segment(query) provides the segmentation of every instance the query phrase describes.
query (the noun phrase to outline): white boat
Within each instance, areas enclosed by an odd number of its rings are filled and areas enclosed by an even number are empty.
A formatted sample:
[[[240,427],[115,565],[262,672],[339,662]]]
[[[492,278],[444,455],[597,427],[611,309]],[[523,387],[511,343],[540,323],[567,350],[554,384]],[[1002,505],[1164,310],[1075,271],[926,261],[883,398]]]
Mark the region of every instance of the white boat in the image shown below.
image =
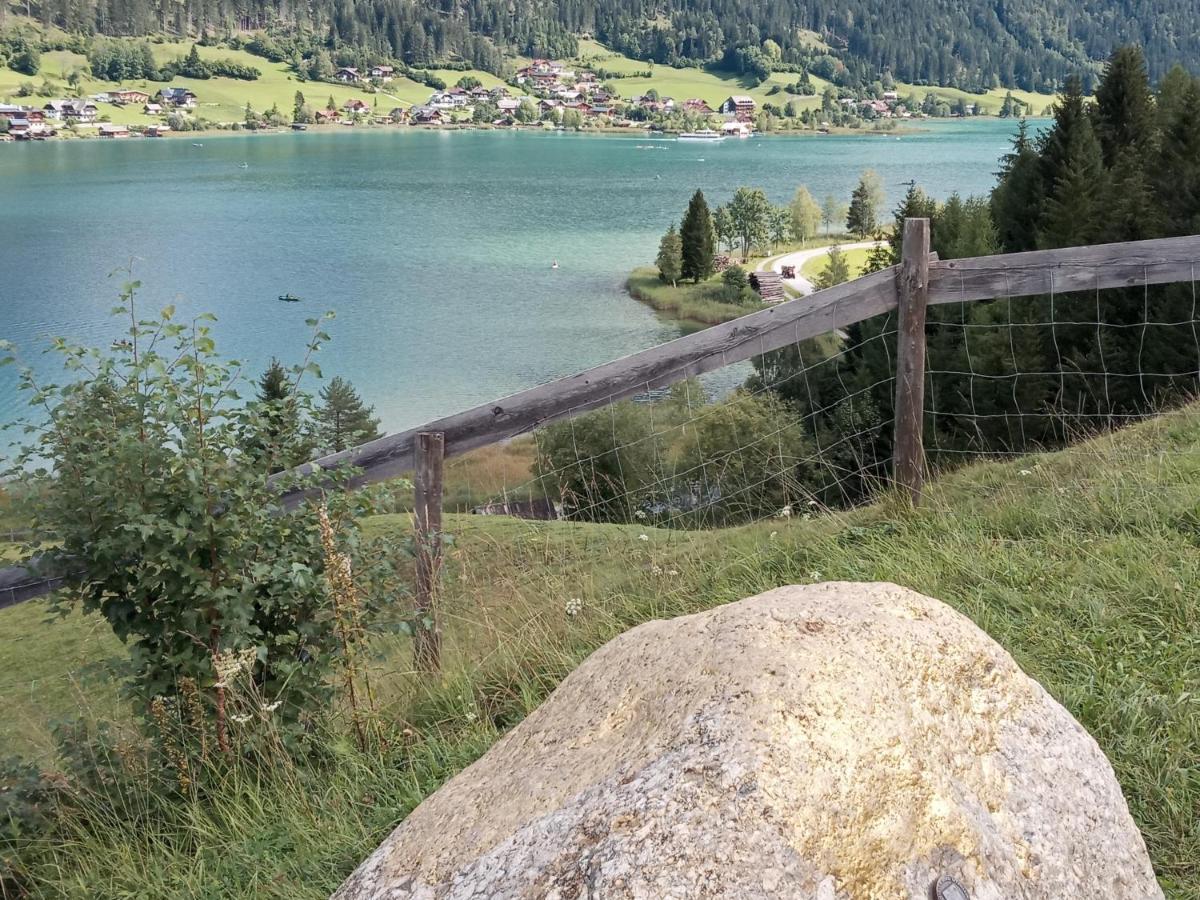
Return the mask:
[[[694,132],[688,132],[682,133],[678,136],[678,140],[685,141],[704,141],[709,142],[725,140],[725,136],[711,129],[702,129]]]

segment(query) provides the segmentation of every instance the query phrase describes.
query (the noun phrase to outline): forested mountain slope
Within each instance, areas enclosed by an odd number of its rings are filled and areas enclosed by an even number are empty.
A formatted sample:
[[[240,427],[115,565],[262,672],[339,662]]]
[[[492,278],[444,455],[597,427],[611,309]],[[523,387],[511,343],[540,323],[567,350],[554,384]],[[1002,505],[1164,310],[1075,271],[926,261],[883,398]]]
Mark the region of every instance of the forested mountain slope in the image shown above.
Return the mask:
[[[1114,45],[1133,42],[1144,45],[1151,75],[1156,79],[1173,64],[1200,61],[1200,7],[1192,0],[915,0],[901,3],[884,0],[583,0],[261,0],[23,0],[10,8],[71,32],[137,35],[164,32],[175,35],[219,34],[236,29],[266,29],[285,39],[301,34],[332,47],[356,46],[418,67],[460,58],[480,68],[501,72],[508,53],[568,57],[576,52],[576,35],[589,34],[632,56],[662,64],[719,64],[752,74],[783,65],[802,66],[825,78],[849,83],[873,80],[888,71],[897,80],[976,89],[1003,85],[1033,90],[1055,90],[1069,73],[1079,73],[1087,83]]]

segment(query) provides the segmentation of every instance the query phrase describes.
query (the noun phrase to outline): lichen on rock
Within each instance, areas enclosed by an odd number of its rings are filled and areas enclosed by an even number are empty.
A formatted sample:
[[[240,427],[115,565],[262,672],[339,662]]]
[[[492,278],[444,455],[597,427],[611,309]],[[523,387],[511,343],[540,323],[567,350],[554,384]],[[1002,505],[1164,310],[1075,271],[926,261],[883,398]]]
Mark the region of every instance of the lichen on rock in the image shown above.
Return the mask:
[[[569,676],[545,703],[476,762],[418,807],[334,895],[339,900],[498,898],[783,898],[823,900],[926,898],[938,874],[953,874],[976,900],[1158,899],[1162,894],[1110,766],[1092,737],[987,635],[947,605],[892,584],[831,583],[779,589],[700,614],[642,625],[606,644]]]

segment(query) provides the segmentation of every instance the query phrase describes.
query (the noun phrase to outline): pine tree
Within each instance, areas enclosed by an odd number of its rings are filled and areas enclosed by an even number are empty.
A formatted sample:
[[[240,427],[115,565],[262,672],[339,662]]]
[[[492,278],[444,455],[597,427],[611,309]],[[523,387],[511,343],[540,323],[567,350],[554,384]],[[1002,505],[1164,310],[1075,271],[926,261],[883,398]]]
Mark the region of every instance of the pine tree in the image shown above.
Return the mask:
[[[376,439],[380,436],[378,429],[379,419],[372,416],[373,408],[365,405],[350,383],[341,377],[335,377],[320,392],[321,403],[314,412],[316,431],[324,448],[331,452],[339,452],[347,448]]]
[[[874,210],[868,193],[868,189],[864,182],[860,181],[853,191],[850,204],[848,209],[846,223],[847,231],[864,239],[870,234],[874,232],[877,226]]]
[[[714,230],[710,211],[702,191],[697,189],[691,200],[680,227],[680,237],[682,245],[682,254],[681,277],[692,279],[694,283],[711,276],[713,269],[714,245]]]
[[[661,240],[656,262],[662,279],[671,283],[674,288],[682,274],[682,242],[673,224]]]
[[[1200,81],[1177,66],[1160,83],[1158,110],[1160,119],[1161,139],[1154,170],[1156,193],[1166,220],[1164,227],[1169,233],[1178,235],[1200,233]]]
[[[1038,246],[1048,248],[1087,244],[1101,231],[1103,210],[1101,200],[1105,192],[1105,174],[1100,146],[1084,104],[1082,84],[1078,78],[1072,75],[1055,110],[1055,124],[1045,139],[1041,157],[1041,167],[1047,191],[1047,199],[1038,227]]]
[[[816,289],[821,290],[846,282],[851,278],[849,264],[840,246],[836,244],[828,248],[826,267],[820,272],[814,282]]]
[[[1022,118],[1010,152],[1003,158],[998,183],[991,196],[991,212],[1001,249],[1007,252],[1016,252],[1033,249],[1036,243],[1036,235],[1045,198],[1045,191],[1040,157],[1028,137],[1027,122]]]
[[[275,472],[301,464],[311,456],[312,443],[305,431],[299,400],[285,369],[274,357],[258,382],[257,399],[261,409],[262,432],[251,443],[250,450],[264,457],[269,472]]]
[[[1124,151],[1132,149],[1144,157],[1151,152],[1156,133],[1154,101],[1146,70],[1145,61],[1140,48],[1133,46],[1123,46],[1114,51],[1107,62],[1101,81],[1095,93],[1095,132],[1101,146],[1105,166],[1113,168]]]

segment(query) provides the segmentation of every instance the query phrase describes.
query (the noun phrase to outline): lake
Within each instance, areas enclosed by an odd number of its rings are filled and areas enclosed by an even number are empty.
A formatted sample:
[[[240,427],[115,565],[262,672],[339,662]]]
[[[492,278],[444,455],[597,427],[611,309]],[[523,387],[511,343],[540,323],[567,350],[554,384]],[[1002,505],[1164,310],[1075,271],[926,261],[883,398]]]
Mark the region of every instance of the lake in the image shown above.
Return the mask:
[[[0,273],[0,336],[16,343],[25,362],[48,374],[52,360],[39,353],[52,335],[106,345],[123,327],[108,316],[130,264],[143,286],[138,303],[143,311],[174,303],[180,316],[214,312],[218,346],[257,374],[273,356],[289,362],[300,358],[309,332],[303,320],[330,308],[338,313],[319,361],[327,377],[342,374],[374,405],[387,430],[402,429],[679,336],[681,327],[623,294],[623,279],[632,267],[652,261],[662,232],[679,219],[694,189],[702,187],[711,203],[725,201],[739,185],[761,186],[775,203],[787,202],[798,184],[847,199],[863,168],[879,171],[892,205],[913,178],[935,196],[987,192],[1016,124],[1005,119],[932,124],[920,134],[766,138],[710,144],[568,134],[374,130],[210,137],[152,140],[25,143],[0,146]],[[13,367],[0,369],[0,424],[23,414]],[[276,296],[289,292],[303,298],[299,304],[280,304]]]

